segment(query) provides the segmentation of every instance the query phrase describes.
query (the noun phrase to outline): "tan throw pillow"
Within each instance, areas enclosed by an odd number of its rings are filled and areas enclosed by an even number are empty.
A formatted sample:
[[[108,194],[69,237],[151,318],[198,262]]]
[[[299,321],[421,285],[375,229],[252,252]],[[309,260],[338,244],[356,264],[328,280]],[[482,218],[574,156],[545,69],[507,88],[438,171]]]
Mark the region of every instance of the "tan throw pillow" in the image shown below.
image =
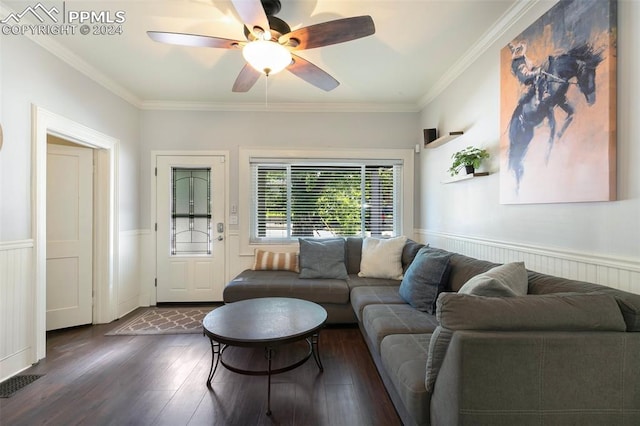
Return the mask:
[[[252,268],[254,270],[279,270],[299,272],[298,253],[292,252],[272,252],[259,249],[255,249],[255,257],[254,264]]]
[[[403,278],[403,269],[401,260],[403,249],[407,239],[406,235],[394,238],[382,239],[372,238],[368,237],[363,240],[359,277],[382,278],[400,280]]]

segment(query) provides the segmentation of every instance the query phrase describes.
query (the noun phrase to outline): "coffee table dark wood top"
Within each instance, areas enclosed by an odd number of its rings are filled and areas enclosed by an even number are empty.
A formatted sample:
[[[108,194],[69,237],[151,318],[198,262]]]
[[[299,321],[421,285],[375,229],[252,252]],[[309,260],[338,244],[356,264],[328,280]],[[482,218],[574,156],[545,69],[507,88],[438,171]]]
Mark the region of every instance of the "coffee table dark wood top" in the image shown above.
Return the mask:
[[[219,363],[233,372],[250,375],[267,375],[267,415],[271,415],[270,397],[271,393],[271,376],[291,370],[300,366],[313,356],[321,372],[323,371],[318,348],[319,334],[327,319],[327,311],[318,304],[304,300],[289,298],[259,298],[230,303],[218,308],[207,314],[203,320],[203,333],[211,339],[212,359],[207,385],[211,389],[211,382]],[[224,359],[226,348],[233,347],[264,347],[267,363],[267,369],[250,370],[233,365]],[[306,340],[309,349],[306,355],[291,364],[277,368],[272,368],[275,347],[302,340]]]
[[[326,310],[317,304],[303,300],[290,298],[257,298],[231,303],[218,308],[207,314],[203,321],[204,333],[216,342],[237,346],[274,346],[300,340],[317,332],[324,324],[327,318]]]

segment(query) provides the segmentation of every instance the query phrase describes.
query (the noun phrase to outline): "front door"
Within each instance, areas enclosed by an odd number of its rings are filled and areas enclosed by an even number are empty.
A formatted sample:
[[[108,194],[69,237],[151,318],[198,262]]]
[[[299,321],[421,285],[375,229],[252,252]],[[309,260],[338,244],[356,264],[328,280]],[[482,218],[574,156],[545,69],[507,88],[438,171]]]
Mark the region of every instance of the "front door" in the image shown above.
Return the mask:
[[[63,145],[47,143],[47,176],[46,233],[47,237],[46,258],[46,329],[51,330],[92,323],[93,308],[92,304],[93,280],[92,262],[93,258],[93,149],[67,144]]]
[[[156,214],[157,222],[156,273],[157,281],[156,298],[157,302],[190,302],[221,301],[225,280],[225,219],[225,156],[156,156],[157,179],[156,186]]]

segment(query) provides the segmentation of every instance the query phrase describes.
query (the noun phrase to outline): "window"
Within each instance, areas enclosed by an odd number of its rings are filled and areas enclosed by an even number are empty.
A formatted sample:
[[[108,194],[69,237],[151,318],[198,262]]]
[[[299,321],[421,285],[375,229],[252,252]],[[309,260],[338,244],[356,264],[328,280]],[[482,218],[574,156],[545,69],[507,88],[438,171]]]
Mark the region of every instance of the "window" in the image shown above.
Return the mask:
[[[264,242],[287,241],[301,237],[364,236],[397,236],[400,228],[400,207],[399,198],[402,170],[402,161],[377,160],[352,162],[325,160],[312,161],[298,160],[250,159],[252,202],[251,211],[251,242]]]
[[[211,223],[212,219],[211,210],[211,168],[171,168],[172,191],[171,212],[171,255],[190,254],[211,254]]]

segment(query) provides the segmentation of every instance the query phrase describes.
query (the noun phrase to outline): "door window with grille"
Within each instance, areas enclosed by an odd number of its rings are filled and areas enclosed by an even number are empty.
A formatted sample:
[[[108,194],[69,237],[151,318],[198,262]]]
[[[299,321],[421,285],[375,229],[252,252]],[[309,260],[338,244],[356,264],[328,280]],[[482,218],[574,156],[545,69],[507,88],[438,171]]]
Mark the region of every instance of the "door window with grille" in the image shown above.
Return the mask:
[[[172,191],[171,196],[171,255],[211,254],[211,225],[212,221],[211,190],[211,168],[184,168],[172,167],[171,172]]]

